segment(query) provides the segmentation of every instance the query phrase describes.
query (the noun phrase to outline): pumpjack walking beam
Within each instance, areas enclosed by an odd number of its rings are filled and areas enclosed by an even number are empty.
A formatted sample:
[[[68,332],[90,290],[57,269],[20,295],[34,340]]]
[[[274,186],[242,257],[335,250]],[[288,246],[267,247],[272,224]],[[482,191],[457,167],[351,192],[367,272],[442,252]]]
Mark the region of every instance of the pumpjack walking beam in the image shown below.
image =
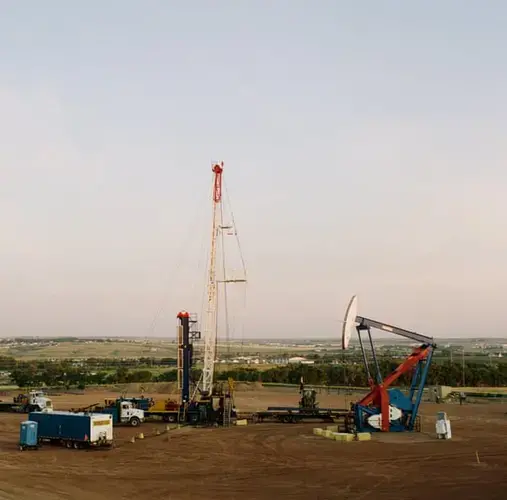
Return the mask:
[[[411,331],[394,326],[383,323],[367,318],[359,316],[356,316],[357,328],[362,330],[374,328],[386,331],[406,338],[436,347],[436,343],[435,343],[433,338]]]

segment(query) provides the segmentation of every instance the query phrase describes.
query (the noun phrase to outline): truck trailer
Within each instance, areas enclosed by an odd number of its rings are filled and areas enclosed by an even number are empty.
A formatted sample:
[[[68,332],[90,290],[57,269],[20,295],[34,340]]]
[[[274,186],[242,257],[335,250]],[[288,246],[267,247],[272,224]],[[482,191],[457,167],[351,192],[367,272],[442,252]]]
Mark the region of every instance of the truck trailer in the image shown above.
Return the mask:
[[[300,388],[300,398],[298,406],[288,407],[268,407],[267,410],[255,412],[252,417],[254,421],[260,423],[266,420],[273,420],[285,423],[297,423],[306,420],[318,420],[326,422],[334,422],[341,421],[346,422],[351,410],[335,408],[319,408],[316,396],[316,391],[311,389],[305,389],[303,379],[301,379]]]
[[[29,414],[28,421],[37,422],[37,435],[38,443],[48,442],[54,444],[58,444],[74,449],[97,447],[105,447],[113,445],[113,417],[109,414],[77,413],[62,411],[55,411],[51,412],[33,412]]]
[[[173,423],[177,422],[182,424],[199,425],[227,425],[227,420],[237,417],[236,411],[233,406],[231,397],[224,395],[211,396],[202,392],[200,399],[196,401],[195,400],[183,405],[171,399],[161,400],[156,401],[151,398],[139,397],[124,397],[120,398],[115,402],[128,401],[136,407],[143,410],[146,419],[159,418],[166,422]],[[110,404],[113,404],[113,399]]]
[[[148,419],[154,417],[161,418],[163,421],[173,423],[178,422],[181,411],[181,406],[178,402],[171,399],[161,400],[156,401],[151,398],[147,398],[140,396],[142,397],[123,397],[116,400],[116,404],[120,403],[128,402],[144,412],[144,417]]]

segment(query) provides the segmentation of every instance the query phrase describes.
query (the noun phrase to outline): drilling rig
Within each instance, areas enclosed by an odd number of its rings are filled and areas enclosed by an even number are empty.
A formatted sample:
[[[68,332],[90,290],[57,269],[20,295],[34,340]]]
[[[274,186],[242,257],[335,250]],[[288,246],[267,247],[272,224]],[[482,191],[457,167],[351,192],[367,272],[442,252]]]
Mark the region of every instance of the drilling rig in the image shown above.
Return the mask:
[[[176,421],[194,424],[217,425],[229,425],[235,413],[232,395],[234,384],[230,378],[226,388],[215,385],[215,363],[217,359],[219,285],[223,294],[226,338],[228,341],[229,333],[229,313],[227,303],[227,285],[231,283],[246,283],[246,269],[240,247],[233,214],[229,207],[230,224],[224,224],[223,189],[223,162],[212,164],[212,222],[207,273],[207,297],[203,320],[203,331],[199,331],[197,316],[186,311],[180,311],[177,316],[179,323],[177,329],[178,357],[177,364],[179,401],[168,400],[155,403],[145,398],[137,398],[136,403],[145,410],[145,416],[156,416],[170,422]],[[235,236],[242,269],[240,277],[228,275],[225,256],[225,236]],[[198,381],[192,380],[192,371],[194,360],[194,343],[204,339],[204,364],[201,377]]]
[[[201,333],[189,327],[197,322],[194,314],[190,319],[188,313],[178,314],[181,324],[179,330],[179,341],[180,347],[178,361],[179,384],[181,392],[181,406],[188,406],[189,412],[199,406],[201,416],[205,408],[207,422],[218,419],[220,424],[228,426],[234,413],[232,395],[234,384],[230,378],[226,389],[215,385],[215,364],[217,360],[217,348],[219,316],[218,312],[219,284],[223,285],[225,326],[227,339],[229,335],[229,315],[227,303],[227,285],[231,283],[246,283],[246,270],[241,252],[233,215],[231,210],[231,224],[224,224],[224,209],[222,204],[223,162],[212,164],[213,179],[212,188],[212,223],[207,274],[207,295],[206,308],[204,313],[202,337],[204,341],[204,364],[201,378],[194,386],[193,394],[190,393],[190,374],[192,363],[192,341],[201,339]],[[240,277],[229,276],[226,269],[225,248],[225,235],[235,236],[241,261],[242,273]],[[217,264],[222,266],[222,275],[218,279]],[[220,262],[217,255],[220,245],[222,253]],[[216,409],[214,401],[219,401]],[[199,399],[195,398],[199,392]]]
[[[193,424],[218,425],[228,426],[235,414],[232,396],[235,381],[229,379],[226,389],[215,385],[215,364],[217,360],[217,347],[219,316],[218,312],[219,284],[224,297],[224,308],[226,339],[229,340],[229,313],[227,303],[227,285],[231,283],[246,283],[246,269],[238,238],[233,214],[229,207],[230,224],[224,224],[224,208],[222,202],[223,174],[223,162],[212,164],[212,224],[207,273],[207,298],[203,321],[204,328],[201,334],[197,326],[197,315],[181,310],[177,316],[179,323],[177,329],[178,357],[177,362],[179,401],[169,400],[155,402],[149,398],[122,398],[133,402],[145,411],[145,417],[159,417],[168,422],[180,422]],[[235,236],[242,269],[240,277],[227,275],[225,254],[225,236]],[[192,372],[194,353],[194,343],[202,338],[204,342],[204,365],[200,379],[196,381],[192,380]],[[221,274],[216,268],[221,265]]]

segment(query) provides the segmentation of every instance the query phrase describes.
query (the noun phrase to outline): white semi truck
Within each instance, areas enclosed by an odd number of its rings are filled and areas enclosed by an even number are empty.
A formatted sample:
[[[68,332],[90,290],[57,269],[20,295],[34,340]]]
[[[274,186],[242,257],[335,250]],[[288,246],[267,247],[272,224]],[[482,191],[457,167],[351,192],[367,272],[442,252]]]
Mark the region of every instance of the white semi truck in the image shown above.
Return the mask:
[[[136,408],[131,401],[125,401],[121,399],[115,400],[105,400],[104,406],[98,403],[82,408],[70,410],[74,412],[97,413],[107,414],[112,416],[113,425],[129,425],[133,427],[136,427],[142,424],[145,420],[145,412],[141,409]]]
[[[12,402],[0,402],[0,411],[6,412],[29,413],[33,411],[52,412],[53,408],[52,400],[42,391],[38,391],[34,390],[29,392],[28,394],[20,394],[14,397]]]

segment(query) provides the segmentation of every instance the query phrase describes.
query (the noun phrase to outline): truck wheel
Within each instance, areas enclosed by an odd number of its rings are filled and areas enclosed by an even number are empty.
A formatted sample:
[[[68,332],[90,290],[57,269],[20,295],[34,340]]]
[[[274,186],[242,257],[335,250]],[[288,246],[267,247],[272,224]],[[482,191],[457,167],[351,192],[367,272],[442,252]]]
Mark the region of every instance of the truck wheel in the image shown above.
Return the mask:
[[[133,427],[136,427],[140,425],[140,419],[137,417],[132,417],[130,421],[130,425]]]
[[[170,423],[175,423],[177,419],[175,415],[167,415],[167,417],[166,421]]]
[[[76,449],[80,449],[81,447],[79,442],[75,441],[74,443],[73,441],[73,448]]]
[[[70,449],[71,447],[72,449],[72,442],[70,441],[66,441],[65,444],[66,448]]]
[[[20,445],[19,448],[20,451],[24,451],[24,446]]]

